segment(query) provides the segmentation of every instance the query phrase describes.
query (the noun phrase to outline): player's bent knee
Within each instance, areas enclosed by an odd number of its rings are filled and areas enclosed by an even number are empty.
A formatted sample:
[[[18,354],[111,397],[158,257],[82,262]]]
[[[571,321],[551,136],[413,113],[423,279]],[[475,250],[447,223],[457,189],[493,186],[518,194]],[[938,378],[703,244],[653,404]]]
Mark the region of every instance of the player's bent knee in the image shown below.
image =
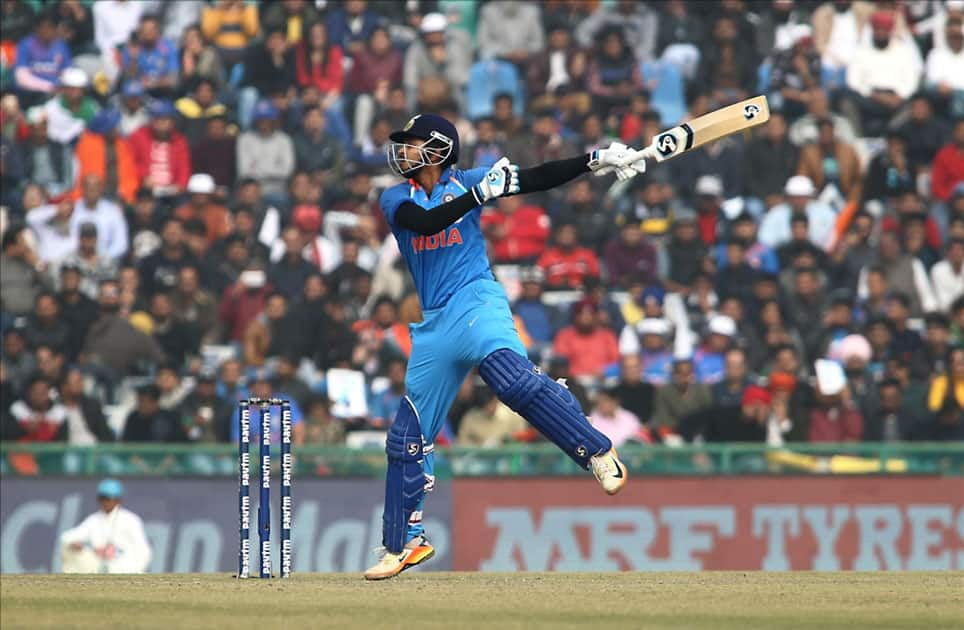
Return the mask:
[[[395,419],[388,432],[386,443],[386,453],[388,460],[388,468],[386,478],[385,509],[383,515],[383,543],[390,551],[400,551],[404,545],[410,517],[417,508],[425,492],[426,480],[423,467],[424,448],[422,435],[418,416],[414,406],[406,396],[402,401]]]
[[[608,438],[590,425],[579,403],[568,389],[550,378],[527,358],[510,349],[504,348],[491,353],[479,364],[479,375],[505,404],[521,415],[531,424],[562,449],[581,466],[586,467],[590,457],[607,451],[613,446]]]
[[[421,460],[423,455],[423,442],[419,420],[413,404],[407,396],[402,399],[395,420],[389,428],[386,441],[386,453],[389,459],[396,459],[405,462],[416,462]]]

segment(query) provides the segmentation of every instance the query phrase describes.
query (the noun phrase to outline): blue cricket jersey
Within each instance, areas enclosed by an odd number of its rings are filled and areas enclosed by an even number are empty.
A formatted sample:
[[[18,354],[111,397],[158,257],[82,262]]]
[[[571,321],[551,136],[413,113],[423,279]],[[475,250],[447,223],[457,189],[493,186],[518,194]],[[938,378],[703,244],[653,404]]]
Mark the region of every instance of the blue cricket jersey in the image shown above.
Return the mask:
[[[481,278],[494,279],[488,261],[484,239],[480,226],[481,207],[474,208],[461,219],[438,234],[425,236],[397,226],[395,222],[395,212],[404,201],[412,201],[429,212],[434,208],[464,194],[481,181],[488,169],[483,167],[469,170],[461,170],[450,167],[444,170],[430,197],[413,179],[388,188],[381,195],[380,204],[410,271],[423,309],[432,309],[442,307],[454,293],[468,284]]]

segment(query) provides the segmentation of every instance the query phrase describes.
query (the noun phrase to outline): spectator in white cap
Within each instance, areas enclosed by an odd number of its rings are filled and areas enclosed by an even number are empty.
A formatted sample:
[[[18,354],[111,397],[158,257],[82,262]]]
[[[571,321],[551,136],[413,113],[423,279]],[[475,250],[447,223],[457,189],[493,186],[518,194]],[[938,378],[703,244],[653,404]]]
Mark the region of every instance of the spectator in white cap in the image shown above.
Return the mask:
[[[217,240],[226,236],[231,230],[231,217],[227,208],[213,199],[216,191],[216,184],[212,176],[206,173],[195,173],[189,178],[186,191],[190,196],[188,201],[175,210],[174,215],[183,222],[201,221],[204,225],[204,232],[209,246]]]
[[[694,202],[701,240],[707,245],[712,245],[716,243],[722,224],[720,220],[723,200],[723,185],[721,179],[714,175],[703,175],[697,179],[694,188],[695,197]]]
[[[71,143],[80,135],[99,110],[97,103],[86,94],[89,83],[88,75],[83,69],[68,66],[61,74],[59,80],[59,94],[44,105],[48,118],[48,135],[54,142]]]
[[[26,139],[20,146],[25,179],[41,187],[48,197],[58,197],[73,186],[74,173],[73,154],[70,147],[63,143],[52,140],[48,132],[48,114],[43,106],[38,105],[26,110],[26,117],[29,132]]]
[[[811,27],[805,24],[794,24],[787,27],[784,34],[788,45],[776,53],[770,78],[769,93],[781,107],[782,111],[792,120],[805,113],[813,91],[819,89],[821,77],[821,60],[813,45],[813,35]]]
[[[646,317],[638,322],[635,326],[625,326],[620,336],[619,343],[620,356],[635,355],[639,356],[644,381],[658,386],[669,383],[672,372],[673,356],[668,343],[672,330],[670,324],[664,318]]]
[[[812,243],[821,248],[826,248],[830,243],[836,223],[836,213],[825,204],[814,199],[816,189],[811,179],[802,175],[795,175],[787,180],[784,190],[786,201],[770,209],[762,219],[759,231],[759,240],[773,250],[792,239],[790,221],[793,214],[806,214],[809,224],[809,236]]]
[[[442,13],[428,13],[422,19],[420,25],[420,38],[408,48],[403,65],[403,82],[410,107],[414,107],[418,104],[420,88],[425,89],[424,80],[430,78],[441,79],[447,82],[451,94],[460,101],[472,62],[472,47],[463,29],[448,29],[448,19]]]
[[[725,372],[725,354],[733,345],[738,330],[735,322],[730,316],[718,314],[710,318],[703,343],[695,353],[693,359],[696,378],[698,382],[706,384],[714,384],[719,382],[723,379]]]

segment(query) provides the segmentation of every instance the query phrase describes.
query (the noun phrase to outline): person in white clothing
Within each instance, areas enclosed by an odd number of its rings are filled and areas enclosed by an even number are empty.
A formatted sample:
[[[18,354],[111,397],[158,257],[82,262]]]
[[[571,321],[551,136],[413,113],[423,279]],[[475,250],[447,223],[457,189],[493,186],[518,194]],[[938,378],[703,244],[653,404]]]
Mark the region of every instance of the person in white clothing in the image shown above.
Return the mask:
[[[43,262],[54,263],[66,257],[76,249],[79,241],[78,236],[78,225],[73,219],[75,204],[68,197],[55,204],[47,204],[31,209],[26,215],[26,221],[36,237],[38,255]]]
[[[82,181],[82,198],[76,202],[72,221],[75,226],[88,222],[96,225],[98,237],[98,254],[114,260],[120,260],[129,249],[129,238],[127,222],[120,207],[114,202],[103,196],[103,181],[98,174],[88,174]]]
[[[771,208],[762,218],[758,233],[759,242],[774,250],[791,240],[791,219],[794,214],[804,214],[808,217],[809,239],[817,247],[828,248],[836,222],[836,213],[828,206],[813,198],[817,191],[811,179],[802,175],[795,175],[788,179],[784,189],[786,201]]]
[[[121,505],[123,490],[122,483],[115,479],[103,479],[97,487],[97,500],[101,509],[85,518],[78,526],[64,532],[59,540],[63,573],[110,573],[117,574],[146,572],[151,559],[152,553],[141,518]]]
[[[915,91],[920,81],[922,69],[918,52],[906,41],[893,35],[895,20],[894,14],[887,11],[877,11],[871,18],[872,36],[870,42],[858,47],[855,57],[848,67],[846,76],[847,86],[852,92],[851,98],[859,108],[864,136],[879,136],[887,122]]]
[[[925,81],[928,88],[935,93],[941,99],[951,99],[951,115],[964,115],[964,20],[955,17],[947,20],[945,31],[945,38],[948,45],[944,48],[934,47],[927,56]]]
[[[959,297],[964,294],[964,239],[954,238],[947,243],[945,258],[934,265],[930,272],[931,281],[940,311],[949,312],[952,304]]]

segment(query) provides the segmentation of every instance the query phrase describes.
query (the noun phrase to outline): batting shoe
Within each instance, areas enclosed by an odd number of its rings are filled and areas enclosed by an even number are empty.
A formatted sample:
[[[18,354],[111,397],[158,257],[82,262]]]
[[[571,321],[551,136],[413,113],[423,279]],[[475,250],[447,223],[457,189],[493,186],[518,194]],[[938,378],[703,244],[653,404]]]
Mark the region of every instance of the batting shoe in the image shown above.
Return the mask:
[[[434,556],[435,550],[424,536],[420,536],[407,543],[401,554],[395,554],[383,549],[381,559],[373,566],[368,569],[364,574],[365,579],[370,581],[387,579],[393,577],[406,570],[426,562]]]
[[[615,447],[606,453],[594,456],[590,460],[593,473],[607,494],[611,495],[615,495],[623,488],[626,483],[628,475],[626,467],[619,459]]]

